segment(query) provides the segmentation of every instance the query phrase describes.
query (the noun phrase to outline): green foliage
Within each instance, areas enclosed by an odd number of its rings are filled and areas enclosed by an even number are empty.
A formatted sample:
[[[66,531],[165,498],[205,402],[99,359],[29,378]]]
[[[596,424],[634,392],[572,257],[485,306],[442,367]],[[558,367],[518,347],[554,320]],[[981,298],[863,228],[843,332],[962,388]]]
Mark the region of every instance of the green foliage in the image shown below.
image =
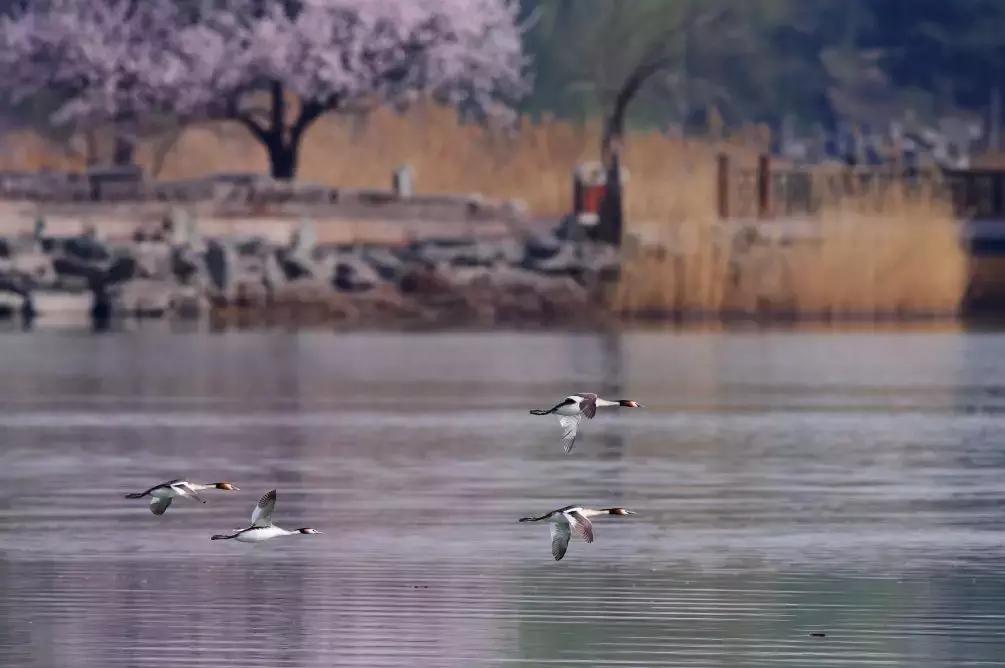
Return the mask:
[[[631,107],[631,121],[640,125],[701,124],[712,107],[730,124],[777,120],[790,115],[806,127],[819,123],[830,125],[840,119],[878,123],[910,109],[923,117],[957,111],[985,113],[993,87],[1002,85],[1005,74],[1005,2],[996,0],[524,0],[523,15],[532,25],[525,40],[536,74],[535,90],[525,104],[526,111],[575,118],[605,114],[617,89],[634,66],[655,55],[667,60],[663,72],[650,79]]]

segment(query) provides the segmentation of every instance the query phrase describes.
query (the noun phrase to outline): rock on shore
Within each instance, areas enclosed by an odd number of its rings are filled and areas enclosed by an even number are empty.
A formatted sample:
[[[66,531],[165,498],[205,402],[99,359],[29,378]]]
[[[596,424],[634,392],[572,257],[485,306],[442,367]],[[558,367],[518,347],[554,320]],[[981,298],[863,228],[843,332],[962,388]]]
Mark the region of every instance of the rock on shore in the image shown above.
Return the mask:
[[[40,314],[38,295],[63,294],[89,298],[91,317],[141,317],[190,318],[206,316],[249,316],[273,319],[343,320],[362,324],[401,321],[433,323],[509,323],[586,320],[602,316],[598,296],[606,283],[618,277],[619,255],[607,245],[565,240],[549,235],[491,240],[433,239],[402,245],[318,245],[309,223],[304,223],[285,246],[245,237],[202,239],[197,234],[144,233],[129,241],[103,242],[92,233],[70,238],[46,237],[42,226],[33,237],[0,238],[0,316]]]

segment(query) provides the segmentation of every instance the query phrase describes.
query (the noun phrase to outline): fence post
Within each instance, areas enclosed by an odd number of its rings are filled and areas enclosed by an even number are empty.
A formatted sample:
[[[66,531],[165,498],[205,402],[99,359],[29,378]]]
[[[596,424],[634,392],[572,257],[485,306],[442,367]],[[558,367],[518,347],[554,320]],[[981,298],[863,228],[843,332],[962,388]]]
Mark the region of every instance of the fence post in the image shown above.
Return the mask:
[[[757,170],[757,212],[758,218],[763,219],[768,218],[770,211],[770,189],[771,185],[770,168],[770,157],[766,154],[760,154],[758,157]]]
[[[720,219],[725,219],[729,217],[729,156],[723,152],[718,154],[717,159],[717,193],[718,215]]]
[[[395,195],[400,198],[410,198],[413,194],[413,172],[410,165],[404,165],[395,169],[392,176],[392,190]]]

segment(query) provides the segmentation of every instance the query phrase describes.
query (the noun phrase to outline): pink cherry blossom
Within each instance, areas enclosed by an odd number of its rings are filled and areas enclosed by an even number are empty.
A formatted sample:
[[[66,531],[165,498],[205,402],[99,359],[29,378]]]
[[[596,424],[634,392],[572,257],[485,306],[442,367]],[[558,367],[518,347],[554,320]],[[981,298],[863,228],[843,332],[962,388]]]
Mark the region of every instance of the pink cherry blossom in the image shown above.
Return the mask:
[[[151,114],[171,113],[184,120],[215,118],[239,120],[268,148],[275,176],[292,177],[302,133],[323,113],[345,110],[362,111],[382,103],[401,107],[421,95],[430,95],[471,115],[511,116],[513,104],[526,92],[525,61],[514,0],[162,0],[33,0],[24,11],[0,20],[0,66],[4,67],[8,95],[17,102],[44,93],[63,101],[52,116],[56,123],[135,122]]]

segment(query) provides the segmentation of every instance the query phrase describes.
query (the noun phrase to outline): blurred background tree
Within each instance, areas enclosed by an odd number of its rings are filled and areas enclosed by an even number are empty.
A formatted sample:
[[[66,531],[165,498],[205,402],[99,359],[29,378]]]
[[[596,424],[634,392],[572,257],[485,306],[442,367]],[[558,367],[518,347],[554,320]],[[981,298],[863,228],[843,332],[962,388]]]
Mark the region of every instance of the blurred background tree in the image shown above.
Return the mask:
[[[534,20],[524,42],[534,65],[535,86],[524,107],[531,114],[551,113],[561,118],[580,119],[609,114],[612,93],[625,79],[626,66],[657,41],[668,62],[664,71],[650,79],[628,112],[628,123],[637,126],[677,126],[686,131],[705,130],[711,108],[729,125],[765,122],[777,127],[787,115],[807,130],[818,123],[831,128],[840,120],[883,122],[892,112],[910,108],[924,116],[960,111],[985,115],[1005,71],[1005,3],[991,0],[952,3],[941,0],[764,0],[639,0],[627,3],[605,0],[522,0],[522,16]],[[715,16],[708,26],[682,27],[702,16]]]
[[[296,172],[299,148],[305,132],[325,112],[364,111],[383,104],[401,107],[426,94],[465,113],[485,116],[506,115],[524,91],[521,35],[516,23],[516,6],[501,0],[384,0],[380,2],[280,0],[41,0],[9,6],[0,31],[0,61],[5,71],[4,91],[13,105],[49,98],[55,106],[48,118],[54,125],[85,129],[104,123],[137,130],[149,119],[170,115],[182,122],[212,118],[240,122],[267,150],[273,177],[292,178]],[[115,162],[128,162],[127,150]]]
[[[472,115],[514,108],[531,116],[607,122],[606,140],[627,128],[658,129],[675,134],[717,134],[719,130],[757,124],[804,134],[832,131],[845,124],[884,128],[907,113],[928,124],[950,115],[985,121],[991,149],[999,147],[1005,53],[1005,3],[998,0],[813,0],[510,0],[388,0],[384,2],[275,0],[0,0],[0,15],[5,16],[0,121],[6,129],[29,126],[59,140],[116,126],[120,160],[129,161],[129,138],[200,119],[237,120],[266,148],[274,176],[293,175],[303,134],[319,115],[332,111],[364,111],[379,103],[401,108],[418,95],[432,94]],[[384,45],[360,52],[362,41]],[[346,69],[345,57],[364,58]]]

